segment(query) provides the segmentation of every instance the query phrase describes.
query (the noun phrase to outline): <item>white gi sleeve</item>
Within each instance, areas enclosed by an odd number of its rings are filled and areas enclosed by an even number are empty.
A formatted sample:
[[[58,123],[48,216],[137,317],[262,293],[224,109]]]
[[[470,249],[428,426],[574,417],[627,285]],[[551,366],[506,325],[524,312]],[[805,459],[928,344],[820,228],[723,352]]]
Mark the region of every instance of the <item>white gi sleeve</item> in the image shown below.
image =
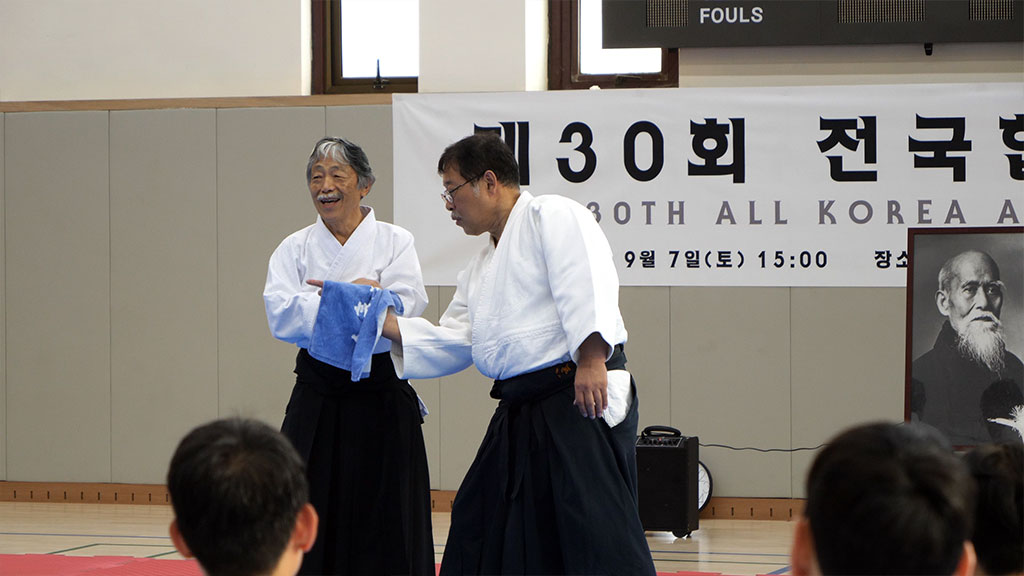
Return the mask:
[[[579,362],[579,346],[590,334],[597,332],[609,345],[608,354],[610,358],[613,346],[624,341],[625,334],[618,308],[618,279],[611,250],[606,238],[590,212],[582,206],[567,198],[538,196],[537,209],[531,214],[540,236],[551,290],[573,360]]]
[[[299,246],[286,240],[272,254],[268,267],[268,272],[263,296],[270,331],[275,338],[286,342],[293,343],[302,348],[308,348],[320,302],[317,288],[304,283],[300,269]]]
[[[472,334],[470,316],[466,298],[468,290],[463,281],[469,275],[464,272],[460,274],[454,298],[440,319],[439,326],[421,318],[398,318],[403,344],[392,343],[392,358],[399,378],[413,379],[434,378],[458,372],[472,365]]]

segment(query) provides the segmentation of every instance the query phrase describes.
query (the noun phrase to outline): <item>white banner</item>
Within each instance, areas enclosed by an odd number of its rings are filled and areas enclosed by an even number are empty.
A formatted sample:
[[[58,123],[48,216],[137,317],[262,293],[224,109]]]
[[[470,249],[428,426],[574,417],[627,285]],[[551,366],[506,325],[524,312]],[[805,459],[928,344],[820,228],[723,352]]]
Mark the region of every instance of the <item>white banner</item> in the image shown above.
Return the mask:
[[[446,146],[478,130],[499,132],[521,162],[522,187],[535,195],[553,193],[571,197],[592,210],[612,245],[622,285],[841,286],[905,286],[907,227],[1018,226],[1024,214],[1024,83],[528,92],[522,93],[394,95],[395,223],[413,232],[427,285],[453,285],[457,274],[487,239],[467,236],[451,222],[442,200],[436,161]]]

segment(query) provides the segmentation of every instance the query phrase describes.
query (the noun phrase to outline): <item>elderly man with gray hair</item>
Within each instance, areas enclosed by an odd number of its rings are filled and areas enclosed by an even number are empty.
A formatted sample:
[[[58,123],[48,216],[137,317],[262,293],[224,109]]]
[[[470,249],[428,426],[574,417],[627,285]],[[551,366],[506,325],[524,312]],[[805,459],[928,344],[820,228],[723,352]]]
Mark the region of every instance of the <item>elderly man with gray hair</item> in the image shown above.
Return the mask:
[[[997,263],[989,254],[976,250],[968,250],[952,256],[942,267],[938,276],[938,289],[935,296],[939,312],[948,319],[943,325],[932,349],[912,363],[912,418],[934,426],[944,433],[954,445],[965,446],[993,442],[1018,442],[1022,439],[1014,428],[995,421],[1012,419],[1024,403],[1024,366],[1019,358],[1005,349],[1003,327],[1000,319],[1005,289]]]
[[[296,380],[281,429],[306,462],[311,502],[320,516],[320,528],[314,548],[305,555],[300,574],[434,574],[428,469],[421,427],[423,421],[419,399],[407,381],[398,377],[389,354],[391,342],[372,333],[354,345],[356,353],[340,354],[338,350],[354,347],[351,332],[333,341],[326,337],[361,320],[374,303],[383,302],[405,316],[418,316],[428,303],[412,235],[400,227],[376,220],[373,210],[360,204],[376,181],[366,155],[358,145],[340,138],[325,138],[316,143],[306,168],[307,186],[318,217],[314,223],[286,237],[270,258],[264,296],[267,318],[273,336],[298,347],[295,370]]]

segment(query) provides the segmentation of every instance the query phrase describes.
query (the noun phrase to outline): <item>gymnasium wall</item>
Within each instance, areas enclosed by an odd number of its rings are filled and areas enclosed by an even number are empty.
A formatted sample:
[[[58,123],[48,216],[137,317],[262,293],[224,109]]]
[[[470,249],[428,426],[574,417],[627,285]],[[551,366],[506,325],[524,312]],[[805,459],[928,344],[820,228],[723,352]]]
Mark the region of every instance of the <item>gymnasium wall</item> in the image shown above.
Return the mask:
[[[1,0],[0,5],[0,101],[262,96],[310,94],[310,0]]]
[[[313,98],[278,101],[26,105],[12,100],[236,95],[229,59],[209,66],[225,75],[211,87],[182,70],[176,91],[148,79],[110,81],[110,93],[82,89],[74,81],[52,85],[36,78],[57,55],[34,61],[31,72],[13,63],[15,52],[31,52],[29,34],[11,39],[11,10],[26,9],[29,0],[0,1],[0,334],[0,481],[162,483],[171,450],[192,426],[219,416],[246,415],[279,425],[291,387],[294,347],[273,340],[267,331],[261,296],[268,256],[283,236],[311,222],[315,216],[304,181],[305,158],[316,138],[341,134],[365,145],[379,179],[367,201],[385,221],[393,217],[391,99]],[[816,446],[851,423],[875,419],[903,419],[905,289],[819,288],[624,287],[619,297],[630,337],[627,354],[640,388],[641,425],[670,424],[708,444],[785,449]],[[706,86],[1021,81],[1024,71],[1020,44],[938,46],[929,58],[919,46],[690,50],[680,53],[680,86]],[[490,383],[472,369],[451,377],[413,383],[431,410],[424,427],[433,489],[455,489],[469,465],[495,403],[487,395]],[[700,455],[714,475],[716,497],[803,497],[803,477],[814,452],[757,452],[708,447]],[[251,96],[299,95],[292,64],[267,66],[266,85],[245,88]],[[452,296],[452,287],[428,287],[428,318],[436,320]],[[296,25],[293,5],[278,31],[286,37]],[[31,3],[72,9],[74,2]]]
[[[316,218],[304,181],[304,161],[313,142],[325,134],[342,134],[365,145],[379,179],[367,200],[385,221],[392,217],[391,109],[386,105],[28,112],[0,114],[3,129],[4,329],[3,474],[4,480],[161,483],[173,446],[190,427],[219,416],[246,415],[279,424],[291,385],[295,347],[272,340],[266,326],[261,295],[268,256],[282,238]],[[783,449],[814,446],[853,421],[903,417],[904,289],[822,288],[623,287],[619,296],[630,337],[626,352],[640,388],[641,425],[669,424],[708,443]],[[495,402],[488,397],[489,382],[472,369],[451,377],[413,383],[431,410],[425,428],[433,488],[455,489],[469,465]],[[811,452],[773,453],[707,448],[700,455],[712,470],[718,496],[797,497]],[[452,287],[430,287],[427,316],[435,321],[453,294]]]

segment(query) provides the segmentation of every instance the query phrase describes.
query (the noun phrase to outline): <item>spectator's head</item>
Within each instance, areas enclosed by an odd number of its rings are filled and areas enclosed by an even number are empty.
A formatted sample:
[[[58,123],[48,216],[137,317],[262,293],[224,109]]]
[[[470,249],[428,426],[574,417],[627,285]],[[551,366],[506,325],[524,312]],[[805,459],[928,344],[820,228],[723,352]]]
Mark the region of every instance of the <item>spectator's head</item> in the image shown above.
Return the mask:
[[[974,567],[974,552],[970,540],[974,501],[973,485],[965,465],[952,451],[947,441],[936,430],[922,426],[875,423],[855,427],[838,435],[818,455],[812,465],[807,482],[806,508],[795,532],[792,556],[793,575],[860,575],[937,575],[970,574]]]
[[[243,419],[216,420],[193,430],[180,442],[171,460],[167,481],[175,517],[170,526],[171,537],[176,547],[185,557],[196,557],[206,573],[212,576],[243,576],[273,574],[294,574],[301,563],[302,555],[312,547],[317,533],[317,514],[309,503],[308,488],[302,461],[288,440],[274,429],[258,421]]]
[[[939,273],[936,303],[941,314],[948,317],[951,325],[956,333],[960,354],[987,366],[991,371],[998,373],[1003,369],[1005,358],[1005,347],[1002,326],[999,318],[1003,301],[1004,287],[998,266],[991,256],[981,251],[969,250],[958,254],[946,261]]]
[[[973,535],[972,539],[978,558],[977,574],[992,576],[1024,574],[1024,445],[1017,442],[1009,444],[990,444],[978,446],[964,457],[977,486],[977,501]]]

